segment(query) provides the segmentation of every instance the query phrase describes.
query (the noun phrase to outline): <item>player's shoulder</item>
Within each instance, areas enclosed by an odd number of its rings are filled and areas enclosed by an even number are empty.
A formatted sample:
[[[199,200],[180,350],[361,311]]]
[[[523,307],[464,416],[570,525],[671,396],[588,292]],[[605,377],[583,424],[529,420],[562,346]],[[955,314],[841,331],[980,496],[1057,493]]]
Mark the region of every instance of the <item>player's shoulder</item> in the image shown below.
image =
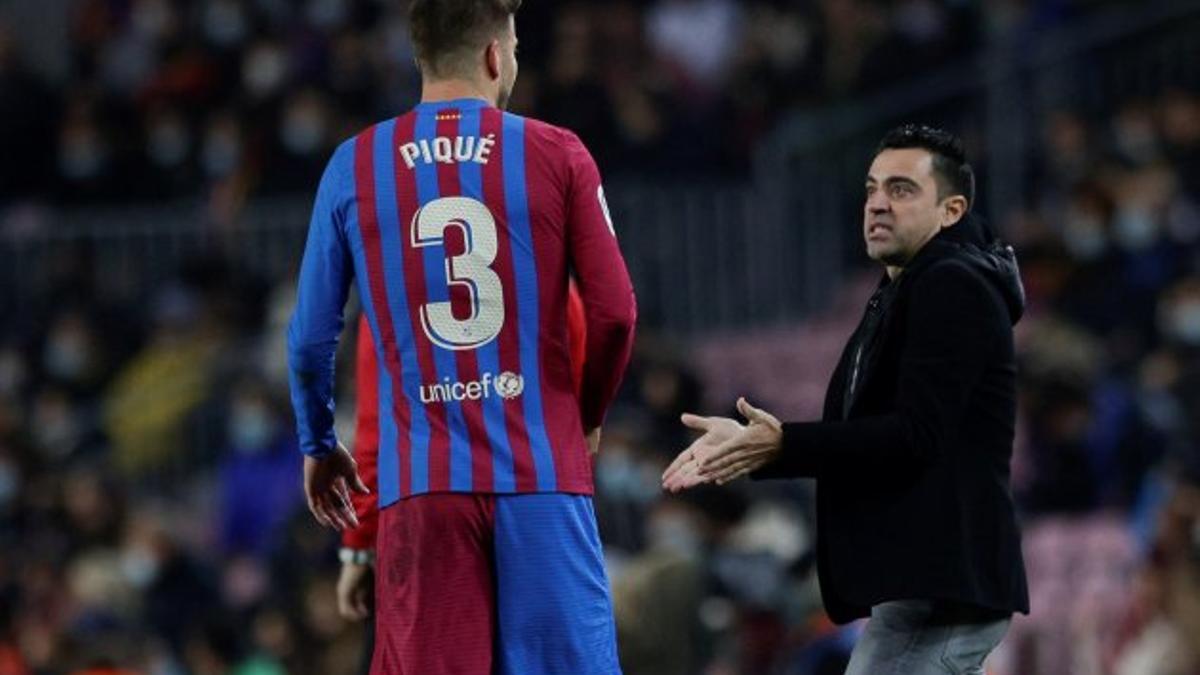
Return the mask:
[[[507,116],[524,122],[526,137],[536,142],[542,141],[559,152],[569,154],[580,152],[586,152],[586,148],[579,136],[569,129],[535,118],[522,116],[511,113],[504,113]]]

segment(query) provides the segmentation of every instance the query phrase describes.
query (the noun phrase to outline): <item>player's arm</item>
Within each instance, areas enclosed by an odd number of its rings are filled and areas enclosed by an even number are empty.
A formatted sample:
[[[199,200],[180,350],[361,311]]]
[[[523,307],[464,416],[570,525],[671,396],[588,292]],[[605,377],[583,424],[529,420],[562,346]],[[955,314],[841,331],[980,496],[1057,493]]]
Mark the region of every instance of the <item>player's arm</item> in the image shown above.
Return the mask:
[[[345,144],[334,154],[322,177],[315,202],[299,277],[296,306],[288,331],[289,380],[301,451],[305,454],[304,480],[306,496],[311,511],[319,522],[340,530],[356,523],[349,498],[349,489],[364,490],[349,453],[337,443],[334,432],[334,359],[344,321],[343,314],[352,274],[350,254],[345,238],[346,219],[352,194],[348,174],[353,145]]]
[[[359,323],[356,350],[356,420],[353,453],[363,482],[373,491],[369,494],[352,493],[351,498],[360,526],[342,531],[341,569],[337,586],[338,609],[344,618],[360,621],[369,615],[373,591],[372,576],[378,521],[376,489],[379,439],[378,382],[377,358],[369,325],[364,314]]]
[[[570,256],[584,310],[586,343],[580,394],[581,419],[586,433],[594,435],[601,425],[623,377],[631,355],[636,321],[636,303],[632,284],[615,235],[601,185],[599,172],[592,157],[577,137],[570,133],[564,146],[569,160],[570,184],[567,232]]]

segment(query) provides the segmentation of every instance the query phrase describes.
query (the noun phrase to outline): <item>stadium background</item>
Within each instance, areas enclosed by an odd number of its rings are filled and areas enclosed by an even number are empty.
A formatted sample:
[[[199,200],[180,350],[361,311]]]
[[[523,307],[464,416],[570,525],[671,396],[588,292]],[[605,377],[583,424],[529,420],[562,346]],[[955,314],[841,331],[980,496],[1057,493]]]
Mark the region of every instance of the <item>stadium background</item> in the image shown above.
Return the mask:
[[[980,175],[981,209],[1020,252],[1031,309],[1019,327],[1021,416],[1014,472],[1034,604],[990,662],[995,675],[1189,675],[1200,671],[1200,11],[1200,2],[1072,0],[668,0],[527,3],[519,18],[522,69],[512,108],[577,130],[601,163],[615,222],[639,292],[641,323],[636,361],[608,425],[598,467],[598,506],[615,592],[627,675],[838,674],[855,633],[824,621],[812,577],[811,494],[807,485],[747,485],[668,498],[658,489],[658,472],[687,440],[675,419],[682,410],[724,412],[738,393],[791,417],[814,416],[829,372],[875,275],[860,250],[861,180],[875,140],[893,123],[915,120],[942,124],[964,136]],[[0,675],[75,673],[106,662],[144,674],[354,673],[363,634],[334,611],[335,538],[317,529],[303,509],[285,387],[283,339],[311,197],[323,163],[339,138],[411,106],[420,90],[399,0],[7,0],[0,8],[0,591]],[[342,382],[339,413],[348,439],[353,389]]]

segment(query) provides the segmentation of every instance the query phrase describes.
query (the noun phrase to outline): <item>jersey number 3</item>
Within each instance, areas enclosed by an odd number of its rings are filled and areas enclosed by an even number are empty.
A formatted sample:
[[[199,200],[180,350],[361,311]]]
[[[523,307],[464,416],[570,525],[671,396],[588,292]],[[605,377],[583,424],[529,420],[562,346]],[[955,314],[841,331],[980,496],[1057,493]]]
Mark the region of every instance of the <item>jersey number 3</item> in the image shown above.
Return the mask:
[[[499,334],[506,319],[501,279],[491,267],[498,253],[496,221],[489,209],[480,201],[467,197],[456,196],[436,199],[428,203],[415,214],[412,224],[412,245],[417,248],[444,245],[446,230],[451,227],[461,228],[466,245],[463,254],[445,259],[445,278],[449,287],[459,286],[467,289],[470,297],[471,315],[465,319],[455,318],[449,301],[430,302],[421,306],[420,315],[423,329],[431,341],[441,347],[453,350],[467,350],[476,349],[494,340]]]

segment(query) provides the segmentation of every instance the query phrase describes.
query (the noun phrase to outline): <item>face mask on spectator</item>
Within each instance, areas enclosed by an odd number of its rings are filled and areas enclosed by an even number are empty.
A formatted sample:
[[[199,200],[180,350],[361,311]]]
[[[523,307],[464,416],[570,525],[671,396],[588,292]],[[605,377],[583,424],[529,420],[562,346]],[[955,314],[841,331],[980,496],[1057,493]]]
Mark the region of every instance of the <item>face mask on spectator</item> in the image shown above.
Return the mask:
[[[234,133],[217,129],[209,131],[202,153],[202,164],[206,173],[211,177],[216,178],[226,176],[236,168],[241,158],[241,150],[239,140]]]
[[[130,584],[139,589],[145,589],[157,580],[160,570],[160,563],[155,556],[140,546],[131,546],[122,551],[120,561],[120,567],[123,575]]]
[[[230,48],[239,45],[244,41],[248,31],[248,26],[244,10],[239,3],[228,0],[219,0],[207,4],[204,14],[203,25],[205,33],[212,44],[222,48]]]
[[[251,404],[241,403],[234,406],[231,416],[228,431],[231,444],[235,449],[244,454],[257,454],[266,449],[275,436],[276,426],[268,411],[258,404]]]
[[[603,487],[605,493],[615,498],[628,500],[642,504],[648,504],[658,496],[660,489],[658,482],[646,479],[646,473],[624,448],[606,448],[605,452],[600,454],[596,463],[596,482]]]
[[[287,57],[279,47],[268,45],[261,45],[251,50],[243,63],[243,83],[248,93],[257,98],[268,98],[278,91],[282,85],[287,74]]]
[[[1174,339],[1188,346],[1200,346],[1200,301],[1194,300],[1189,300],[1178,303],[1169,311],[1167,331]]]
[[[1071,257],[1078,261],[1089,262],[1097,259],[1102,256],[1107,246],[1107,238],[1102,225],[1097,219],[1087,216],[1080,215],[1073,218],[1068,217],[1064,239],[1064,243]]]
[[[1147,209],[1141,207],[1129,206],[1120,209],[1113,222],[1115,240],[1122,248],[1128,251],[1138,251],[1143,250],[1151,246],[1157,241],[1160,228],[1158,222]]]
[[[147,153],[152,162],[157,166],[163,168],[172,168],[178,166],[187,158],[191,143],[187,128],[177,119],[173,118],[154,123],[150,130],[147,141]]]
[[[321,113],[311,105],[293,105],[287,112],[280,131],[282,142],[289,151],[297,155],[308,155],[319,149],[325,135],[325,121]]]
[[[72,382],[77,380],[84,374],[88,360],[88,350],[83,337],[72,333],[66,333],[52,337],[46,346],[43,358],[43,364],[48,374],[65,381]]]

